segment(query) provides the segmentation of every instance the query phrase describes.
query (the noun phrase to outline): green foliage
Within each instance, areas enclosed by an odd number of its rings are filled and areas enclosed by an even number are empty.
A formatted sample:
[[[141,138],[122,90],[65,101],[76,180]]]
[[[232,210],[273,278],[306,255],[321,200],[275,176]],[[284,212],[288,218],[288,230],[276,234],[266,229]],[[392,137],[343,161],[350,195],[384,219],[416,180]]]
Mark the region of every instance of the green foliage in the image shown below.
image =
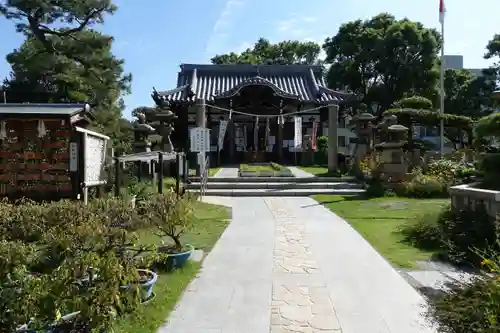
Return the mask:
[[[105,14],[113,14],[117,9],[110,0],[74,1],[66,2],[62,7],[58,1],[15,1],[9,0],[0,5],[0,12],[16,23],[17,30],[28,36],[20,47],[7,55],[7,60],[12,68],[10,78],[4,82],[9,102],[54,103],[87,102],[93,105],[97,121],[93,128],[111,137],[114,147],[123,148],[126,152],[130,149],[132,134],[130,123],[120,116],[124,107],[121,95],[130,92],[131,75],[123,72],[124,61],[115,57],[111,52],[113,38],[89,27],[103,22]]]
[[[365,195],[369,198],[371,198],[382,197],[386,195],[386,190],[381,180],[375,179],[370,179],[366,182],[367,186],[365,190]]]
[[[410,109],[423,110],[429,110],[433,109],[433,107],[432,102],[428,99],[424,97],[420,96],[414,96],[410,97],[404,98],[396,102],[394,106],[397,108],[406,109],[406,108]]]
[[[486,116],[482,118],[475,124],[474,129],[475,138],[480,139],[488,137],[500,137],[500,113],[497,112],[490,115]]]
[[[327,56],[325,62],[331,64],[327,78],[330,87],[337,89],[348,89],[362,97],[362,101],[371,110],[373,105],[379,106],[375,114],[380,115],[381,111],[388,109],[396,101],[408,95],[417,95],[432,98],[436,95],[436,88],[439,76],[437,56],[441,39],[437,30],[425,28],[421,23],[411,21],[407,19],[399,20],[387,13],[383,13],[364,21],[358,20],[342,24],[338,32],[335,36],[326,39],[323,48]]]
[[[395,109],[390,109],[386,110],[383,114],[384,116],[389,115],[396,115],[399,121],[403,124],[418,124],[426,126],[437,126],[440,124],[440,120],[443,119],[444,121],[444,126],[449,127],[459,127],[465,130],[472,128],[473,121],[469,117],[453,115],[454,114],[441,114],[435,111],[411,109],[401,109],[397,108]]]
[[[482,76],[476,76],[468,70],[462,69],[448,69],[445,71],[444,86],[446,91],[444,109],[446,114],[450,114],[461,115],[476,118],[492,112],[492,102],[491,95],[495,88],[495,78],[491,75],[489,71],[483,71]]]
[[[444,253],[449,260],[456,263],[467,263],[473,265],[478,265],[481,259],[476,250],[484,251],[489,249],[500,250],[497,243],[500,238],[500,220],[496,220],[488,215],[484,205],[479,205],[472,209],[468,209],[455,212],[450,210],[438,221],[442,232]]]
[[[476,170],[473,165],[469,164],[465,162],[458,162],[446,159],[439,159],[429,163],[425,171],[425,175],[434,176],[441,179],[446,184],[452,185],[466,181],[477,174]]]
[[[431,198],[442,197],[447,196],[448,192],[447,184],[440,178],[435,176],[423,174],[421,170],[415,170],[410,177],[412,177],[407,181],[403,182],[400,187],[397,188],[396,193],[401,196],[407,197],[420,198]]]
[[[448,206],[439,212],[421,212],[423,214],[414,219],[410,219],[402,226],[401,231],[404,236],[405,240],[418,248],[429,250],[435,250],[440,248],[442,244],[441,229],[438,222],[443,219],[450,209]]]
[[[441,212],[429,214],[424,214],[415,221],[410,221],[401,229],[407,241],[421,248],[433,250],[438,250],[443,257],[452,262],[458,264],[464,264],[474,266],[478,266],[482,258],[481,252],[490,251],[498,252],[500,248],[498,241],[500,240],[500,219],[496,219],[489,216],[483,205],[478,205],[474,209],[452,210],[451,206],[444,208]]]
[[[79,312],[75,323],[80,331],[110,327],[115,312],[129,311],[139,306],[140,296],[137,285],[138,277],[136,267],[147,266],[152,259],[148,254],[152,249],[134,245],[136,236],[128,230],[141,228],[140,218],[125,204],[117,199],[93,201],[86,206],[81,202],[64,201],[40,204],[24,201],[11,204],[4,202],[0,204],[0,305],[6,315],[0,319],[0,325],[10,333],[21,325],[29,323],[29,328],[43,328],[50,324],[61,314],[67,314],[75,311]],[[131,285],[127,292],[120,289],[120,285]],[[123,227],[116,228],[117,223]]]
[[[484,153],[481,160],[479,163],[478,168],[482,174],[482,183],[481,187],[494,190],[500,190],[500,153]]]
[[[253,48],[249,48],[240,54],[232,52],[228,54],[218,55],[214,56],[210,61],[214,64],[309,64],[309,65],[318,63],[318,59],[321,48],[317,43],[313,42],[287,41],[283,41],[276,44],[272,44],[266,39],[262,37],[254,44]]]
[[[455,287],[445,293],[432,302],[428,314],[440,324],[442,332],[451,333],[494,333],[499,332],[500,304],[500,282],[496,278],[484,277],[480,277]]]
[[[192,228],[194,221],[192,217],[193,211],[193,204],[195,197],[189,194],[179,196],[173,191],[167,191],[167,194],[160,194],[152,195],[148,201],[146,209],[152,225],[156,227],[162,237],[168,237],[175,243],[170,253],[175,253],[183,251],[183,245],[181,241],[181,236]]]

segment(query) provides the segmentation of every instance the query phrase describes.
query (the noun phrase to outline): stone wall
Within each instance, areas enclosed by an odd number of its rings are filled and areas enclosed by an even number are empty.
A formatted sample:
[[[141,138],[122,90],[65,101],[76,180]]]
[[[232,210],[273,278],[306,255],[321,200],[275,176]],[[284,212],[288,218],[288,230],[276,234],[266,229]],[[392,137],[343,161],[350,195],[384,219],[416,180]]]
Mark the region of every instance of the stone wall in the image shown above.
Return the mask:
[[[478,183],[473,183],[471,184],[459,185],[450,188],[450,193],[452,208],[458,210],[468,208],[468,207],[473,209],[477,204],[483,203],[489,215],[494,216],[500,213],[500,191],[490,190],[477,188]]]

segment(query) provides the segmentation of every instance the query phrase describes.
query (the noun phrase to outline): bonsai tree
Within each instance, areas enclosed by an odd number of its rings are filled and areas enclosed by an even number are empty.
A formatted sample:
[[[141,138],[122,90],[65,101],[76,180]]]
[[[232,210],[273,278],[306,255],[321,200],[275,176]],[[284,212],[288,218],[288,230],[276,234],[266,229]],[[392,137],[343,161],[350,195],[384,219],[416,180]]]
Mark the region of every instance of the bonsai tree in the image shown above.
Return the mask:
[[[150,197],[148,204],[148,209],[150,213],[151,222],[158,230],[157,234],[162,238],[169,237],[173,243],[173,245],[169,247],[169,253],[177,253],[182,252],[183,246],[181,239],[183,234],[192,228],[193,224],[193,218],[192,218],[194,199],[192,195],[186,194],[182,196],[178,196],[174,191],[170,190],[165,194],[156,194]]]

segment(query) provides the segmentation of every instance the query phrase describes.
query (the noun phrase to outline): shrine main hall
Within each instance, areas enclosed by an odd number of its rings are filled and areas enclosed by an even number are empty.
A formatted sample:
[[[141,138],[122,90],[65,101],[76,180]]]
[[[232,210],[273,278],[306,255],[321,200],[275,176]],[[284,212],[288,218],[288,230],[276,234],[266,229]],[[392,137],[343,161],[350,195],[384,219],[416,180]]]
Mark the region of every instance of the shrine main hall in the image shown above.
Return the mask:
[[[203,127],[211,129],[211,156],[217,156],[219,124],[222,119],[229,121],[220,154],[220,161],[224,164],[233,164],[253,161],[286,163],[291,162],[302,149],[294,146],[295,125],[293,116],[300,116],[302,120],[302,136],[311,136],[315,127],[316,136],[329,135],[329,165],[337,162],[332,160],[338,151],[338,115],[339,105],[352,99],[352,94],[333,90],[326,87],[323,66],[309,65],[257,65],[237,64],[231,65],[181,64],[177,80],[177,87],[167,91],[154,91],[152,96],[157,105],[167,105],[178,117],[175,123],[175,130],[171,138],[174,145],[177,149],[189,150],[189,129],[196,127]],[[328,133],[324,133],[324,127],[328,127]]]

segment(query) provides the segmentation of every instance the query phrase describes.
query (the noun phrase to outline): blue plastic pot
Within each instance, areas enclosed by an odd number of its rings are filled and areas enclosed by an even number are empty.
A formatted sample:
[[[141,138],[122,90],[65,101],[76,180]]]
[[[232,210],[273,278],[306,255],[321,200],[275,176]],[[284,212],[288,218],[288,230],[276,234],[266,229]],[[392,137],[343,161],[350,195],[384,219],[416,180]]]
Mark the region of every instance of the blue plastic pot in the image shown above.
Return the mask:
[[[143,274],[149,277],[148,281],[146,282],[140,283],[140,286],[142,290],[141,297],[142,301],[145,301],[150,299],[153,291],[153,287],[156,282],[157,282],[158,276],[156,273],[150,270],[144,269],[138,269],[138,272]]]
[[[171,271],[178,268],[182,268],[184,266],[194,250],[194,247],[188,244],[189,250],[179,253],[169,253],[170,248],[166,247],[159,247],[158,252],[163,254],[167,254],[167,258],[156,264],[163,269],[167,271]]]

